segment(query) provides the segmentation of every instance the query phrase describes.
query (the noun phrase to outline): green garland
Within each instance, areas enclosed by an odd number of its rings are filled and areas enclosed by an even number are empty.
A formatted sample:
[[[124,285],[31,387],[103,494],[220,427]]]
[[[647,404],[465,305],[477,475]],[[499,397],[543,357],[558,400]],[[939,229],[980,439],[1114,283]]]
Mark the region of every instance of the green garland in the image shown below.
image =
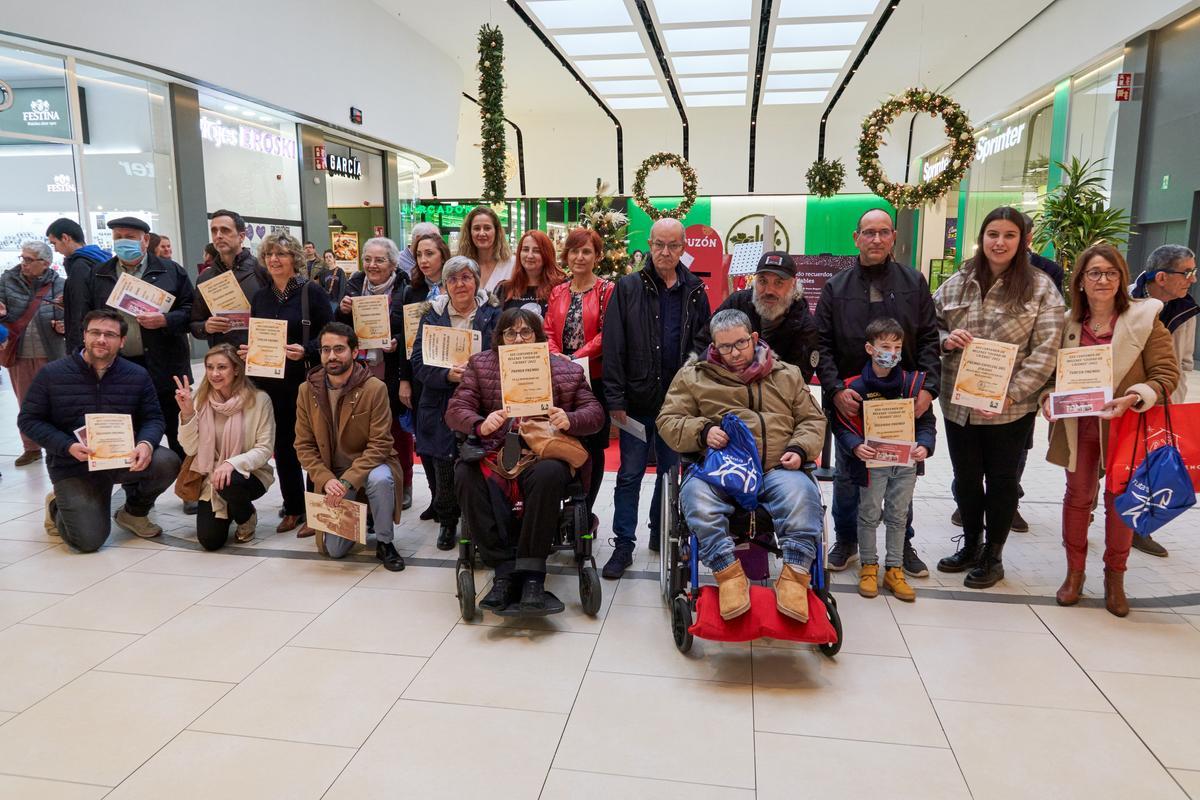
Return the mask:
[[[912,208],[936,201],[959,184],[974,157],[976,142],[970,121],[958,103],[943,95],[920,89],[913,88],[889,99],[863,120],[858,152],[858,174],[869,189],[890,202],[897,208]],[[914,186],[889,181],[879,161],[878,153],[888,127],[904,111],[929,114],[933,117],[941,116],[945,124],[945,131],[951,142],[950,161],[946,169],[927,182]]]
[[[499,28],[484,24],[479,30],[478,39],[479,101],[481,121],[482,163],[483,188],[482,199],[493,204],[504,202],[506,195],[505,153],[505,137],[503,103],[504,80],[503,75],[503,36]]]
[[[806,178],[809,192],[814,195],[825,198],[833,197],[843,188],[845,180],[845,168],[840,158],[829,162],[818,158],[810,167],[806,173]]]
[[[633,187],[633,198],[636,204],[640,208],[653,220],[664,218],[683,219],[696,201],[698,182],[695,171],[685,159],[678,155],[666,152],[659,152],[648,157],[637,170]],[[683,201],[673,209],[659,210],[652,205],[645,193],[645,182],[649,172],[663,166],[671,166],[679,171],[683,180]]]

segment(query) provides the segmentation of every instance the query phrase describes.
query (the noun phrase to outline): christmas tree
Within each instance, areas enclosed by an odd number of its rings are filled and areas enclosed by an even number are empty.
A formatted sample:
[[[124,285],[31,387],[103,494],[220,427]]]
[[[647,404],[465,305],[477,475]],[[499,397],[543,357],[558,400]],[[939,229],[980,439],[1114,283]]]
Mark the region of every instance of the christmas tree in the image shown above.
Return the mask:
[[[603,243],[603,249],[597,270],[601,277],[614,281],[630,272],[629,257],[627,250],[628,234],[628,218],[626,214],[612,208],[614,198],[607,184],[598,178],[595,195],[586,201],[581,212],[580,225],[597,231]]]

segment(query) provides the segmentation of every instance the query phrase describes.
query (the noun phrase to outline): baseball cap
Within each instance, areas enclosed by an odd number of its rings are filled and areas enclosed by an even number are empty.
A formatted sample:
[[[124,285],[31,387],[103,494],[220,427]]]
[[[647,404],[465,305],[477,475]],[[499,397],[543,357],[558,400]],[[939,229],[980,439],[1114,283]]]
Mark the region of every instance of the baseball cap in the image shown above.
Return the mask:
[[[789,279],[794,278],[796,274],[796,268],[792,257],[784,251],[771,251],[763,254],[760,258],[755,273],[770,272]]]

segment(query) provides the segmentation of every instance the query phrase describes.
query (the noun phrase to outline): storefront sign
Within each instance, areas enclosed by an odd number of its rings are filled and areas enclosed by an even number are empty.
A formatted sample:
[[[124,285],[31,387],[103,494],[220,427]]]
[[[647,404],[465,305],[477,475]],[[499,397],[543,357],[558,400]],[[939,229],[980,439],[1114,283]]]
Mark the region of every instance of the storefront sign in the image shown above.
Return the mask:
[[[360,160],[353,155],[345,156],[335,155],[326,153],[325,164],[327,172],[333,175],[337,175],[357,180],[361,180],[362,172],[362,166]]]
[[[922,171],[923,181],[927,182],[943,172],[949,166],[950,158],[948,153],[937,160],[923,165]]]
[[[217,119],[201,116],[200,125],[202,139],[211,142],[215,147],[231,146],[250,151],[287,159],[295,159],[297,154],[297,143],[294,139],[260,127],[248,125],[227,125]]]
[[[14,95],[13,90],[5,81],[0,81],[0,111],[4,111],[10,108],[14,103]]]
[[[1026,122],[1015,126],[1010,126],[997,136],[989,137],[981,135],[977,136],[977,143],[975,157],[975,162],[984,163],[990,156],[1004,151],[1020,143],[1022,138],[1022,134],[1026,127]]]
[[[46,191],[52,193],[75,193],[76,189],[71,176],[66,174],[58,174],[54,176],[52,183],[47,184]]]
[[[66,91],[62,86],[55,86],[39,88],[11,87],[5,83],[0,90],[0,131],[39,135],[66,139],[72,137]]]

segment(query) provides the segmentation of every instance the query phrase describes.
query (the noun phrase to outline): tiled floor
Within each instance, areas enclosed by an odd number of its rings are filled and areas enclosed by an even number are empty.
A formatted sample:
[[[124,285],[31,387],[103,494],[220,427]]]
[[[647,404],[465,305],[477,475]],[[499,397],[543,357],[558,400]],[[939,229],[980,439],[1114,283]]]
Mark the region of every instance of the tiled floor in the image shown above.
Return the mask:
[[[168,534],[151,543],[118,534],[96,555],[73,554],[41,528],[41,500],[49,486],[42,464],[17,470],[13,399],[7,385],[0,387],[0,782],[0,798],[330,798],[688,798],[976,798],[1200,798],[1200,511],[1192,511],[1157,536],[1172,552],[1164,561],[1133,552],[1127,586],[1140,609],[1121,621],[1099,608],[1099,549],[1090,552],[1089,606],[1062,610],[1050,599],[1063,571],[1058,521],[1064,478],[1035,452],[1026,475],[1023,511],[1033,530],[1009,539],[1005,582],[985,594],[966,591],[952,575],[916,580],[918,602],[858,598],[850,571],[834,577],[845,628],[845,647],[835,660],[784,642],[724,645],[698,641],[689,656],[675,651],[656,582],[658,561],[643,550],[625,579],[606,583],[597,618],[581,614],[573,575],[550,577],[569,610],[549,620],[461,622],[454,594],[453,556],[433,548],[434,526],[407,516],[397,541],[412,565],[401,574],[387,573],[367,553],[337,564],[315,558],[311,542],[271,531],[277,492],[262,501],[260,539],[220,554],[197,552],[191,522],[169,495],[155,512]],[[917,547],[930,563],[951,550],[949,463],[943,451],[932,461],[916,502]],[[606,488],[599,512],[607,528],[613,502]],[[429,499],[418,478],[417,509]]]

